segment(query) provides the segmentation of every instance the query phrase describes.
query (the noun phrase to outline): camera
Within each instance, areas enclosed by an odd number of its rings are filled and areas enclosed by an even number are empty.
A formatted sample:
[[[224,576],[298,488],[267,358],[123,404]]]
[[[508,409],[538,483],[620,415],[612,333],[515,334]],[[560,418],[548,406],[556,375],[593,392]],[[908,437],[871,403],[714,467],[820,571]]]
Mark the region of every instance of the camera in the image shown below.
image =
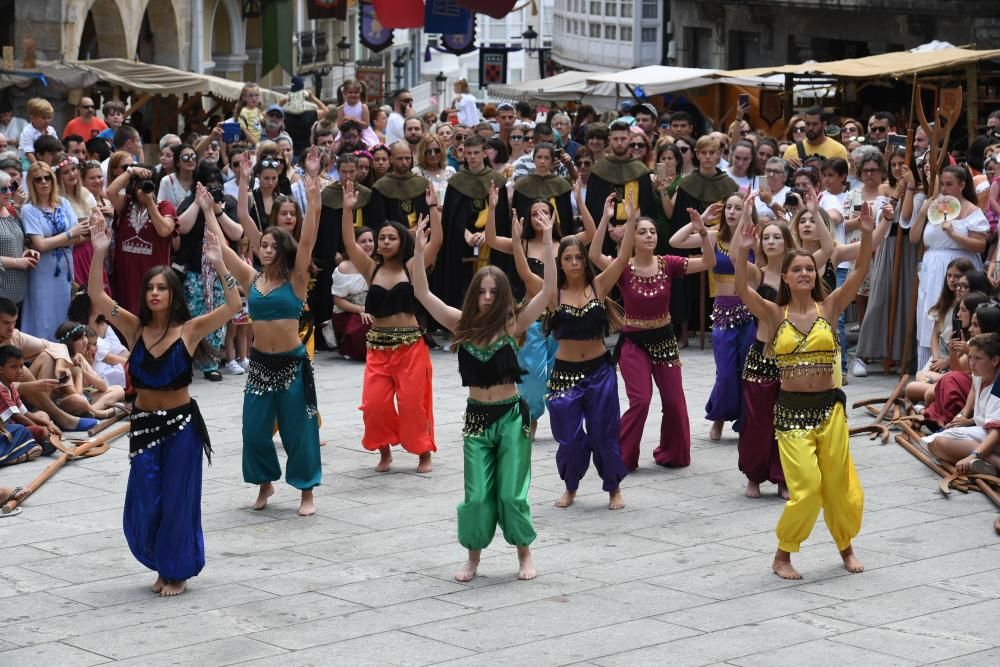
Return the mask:
[[[791,188],[787,194],[783,205],[786,207],[799,205],[805,201],[804,193],[799,188]]]
[[[222,186],[216,184],[211,186],[207,188],[213,199],[215,203],[223,203],[224,199],[224,192]]]
[[[151,179],[136,175],[130,171],[132,184],[133,183],[137,184],[139,190],[144,193],[151,194],[155,192],[156,188],[155,184]]]

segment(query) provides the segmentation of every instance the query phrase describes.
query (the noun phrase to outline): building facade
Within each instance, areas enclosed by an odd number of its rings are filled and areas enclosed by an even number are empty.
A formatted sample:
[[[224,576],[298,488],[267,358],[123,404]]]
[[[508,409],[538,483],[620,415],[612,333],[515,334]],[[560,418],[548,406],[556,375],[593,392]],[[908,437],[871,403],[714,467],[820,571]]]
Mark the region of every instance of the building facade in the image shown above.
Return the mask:
[[[1000,19],[997,2],[988,0],[967,0],[959,4],[937,0],[839,0],[835,3],[816,0],[671,0],[668,29],[669,50],[678,66],[730,69],[852,58],[908,49],[936,40],[946,41],[956,45],[976,44],[980,48],[991,48],[1000,42]]]
[[[553,59],[564,69],[591,71],[631,69],[639,66],[664,64],[664,28],[666,21],[667,3],[662,0],[554,0],[553,17]]]

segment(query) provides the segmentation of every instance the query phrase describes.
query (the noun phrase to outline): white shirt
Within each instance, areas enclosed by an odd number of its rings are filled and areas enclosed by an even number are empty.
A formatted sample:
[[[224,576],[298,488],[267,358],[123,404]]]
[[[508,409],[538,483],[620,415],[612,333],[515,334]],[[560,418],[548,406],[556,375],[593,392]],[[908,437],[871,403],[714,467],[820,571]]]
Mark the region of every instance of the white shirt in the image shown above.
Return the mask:
[[[396,112],[392,112],[388,119],[385,133],[387,145],[391,145],[396,142],[404,140],[404,126],[405,120],[404,116]]]
[[[7,138],[9,147],[19,145],[20,136],[23,130],[28,124],[26,120],[20,117],[12,116],[10,122],[5,125],[0,123],[0,132]]]
[[[19,156],[23,157],[28,153],[35,153],[34,149],[35,141],[44,134],[59,138],[53,126],[48,126],[44,133],[33,126],[29,124],[21,131],[18,143],[18,148]]]
[[[731,168],[725,169],[728,176],[738,185],[741,190],[752,191],[756,191],[758,187],[755,187],[757,183],[758,177],[754,176],[738,176],[732,173]]]
[[[480,114],[476,104],[476,99],[473,95],[466,93],[462,93],[456,99],[456,110],[458,114],[459,123],[469,127],[473,127],[479,123]]]
[[[773,210],[758,197],[755,201],[755,208],[759,219],[776,219],[778,216]],[[773,193],[772,199],[772,203],[777,203],[783,205],[786,197],[790,191],[789,186],[784,186],[778,191]]]

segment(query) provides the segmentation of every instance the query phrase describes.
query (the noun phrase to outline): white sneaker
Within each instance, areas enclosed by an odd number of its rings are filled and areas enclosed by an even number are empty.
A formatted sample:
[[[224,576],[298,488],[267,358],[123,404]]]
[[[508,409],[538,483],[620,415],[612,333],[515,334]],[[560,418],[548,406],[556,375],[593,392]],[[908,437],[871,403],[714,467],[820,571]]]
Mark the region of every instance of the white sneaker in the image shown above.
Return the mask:
[[[239,364],[244,370],[244,371],[248,370],[249,366],[249,359],[245,357],[245,358],[239,360]]]
[[[235,360],[231,360],[223,366],[221,367],[221,371],[226,374],[233,375],[241,375],[246,372],[242,366]]]
[[[853,361],[851,367],[851,374],[856,377],[867,377],[867,367],[863,360],[856,357]]]

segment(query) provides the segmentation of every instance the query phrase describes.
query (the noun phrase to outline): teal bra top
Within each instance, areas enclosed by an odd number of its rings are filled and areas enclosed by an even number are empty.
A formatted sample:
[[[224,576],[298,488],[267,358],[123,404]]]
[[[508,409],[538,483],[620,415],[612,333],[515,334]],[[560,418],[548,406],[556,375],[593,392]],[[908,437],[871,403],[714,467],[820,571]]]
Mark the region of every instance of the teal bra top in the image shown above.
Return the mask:
[[[298,320],[303,307],[303,300],[297,297],[291,284],[287,281],[267,294],[262,294],[257,287],[257,281],[263,273],[258,273],[251,286],[248,298],[248,310],[251,320],[256,321]]]

